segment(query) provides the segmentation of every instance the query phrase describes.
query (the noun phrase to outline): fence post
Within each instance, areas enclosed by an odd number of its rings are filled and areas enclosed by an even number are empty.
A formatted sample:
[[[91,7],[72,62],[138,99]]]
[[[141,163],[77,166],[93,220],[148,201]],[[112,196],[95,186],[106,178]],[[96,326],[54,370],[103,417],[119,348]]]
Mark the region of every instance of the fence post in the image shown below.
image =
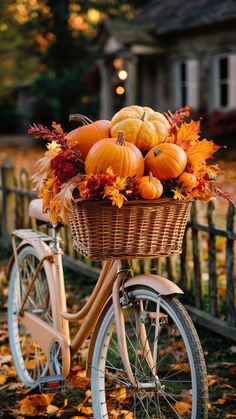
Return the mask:
[[[9,191],[9,188],[14,187],[14,167],[11,161],[8,159],[3,162],[1,166],[2,195],[2,210],[1,231],[2,229],[1,245],[6,248],[10,247],[11,239],[11,233],[13,229],[14,231],[15,225],[15,196],[14,192]]]
[[[227,320],[230,325],[236,325],[236,312],[235,291],[235,287],[234,264],[234,240],[228,236],[226,246],[226,271],[227,293],[226,299],[227,315]],[[228,208],[227,219],[226,225],[228,234],[233,233],[234,231],[234,224],[235,208],[234,204],[230,204]]]
[[[207,209],[207,215],[209,228],[208,249],[209,258],[208,262],[209,282],[209,294],[210,308],[210,312],[212,316],[217,317],[217,279],[216,256],[217,252],[216,247],[216,236],[213,231],[215,227],[213,219],[213,213],[215,208],[214,201],[209,201]]]
[[[195,293],[195,297],[196,307],[200,309],[202,308],[202,293],[201,272],[201,262],[199,244],[199,236],[197,224],[197,211],[196,204],[195,201],[192,205],[191,213],[192,235],[192,249],[193,253],[194,269],[194,279]]]

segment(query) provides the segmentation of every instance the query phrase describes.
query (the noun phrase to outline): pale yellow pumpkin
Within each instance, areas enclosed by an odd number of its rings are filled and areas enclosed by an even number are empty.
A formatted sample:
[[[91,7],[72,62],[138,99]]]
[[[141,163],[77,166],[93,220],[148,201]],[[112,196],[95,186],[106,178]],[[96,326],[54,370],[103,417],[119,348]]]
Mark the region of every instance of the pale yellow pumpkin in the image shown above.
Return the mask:
[[[136,145],[141,151],[149,151],[152,147],[165,141],[169,131],[170,125],[164,115],[148,107],[144,107],[133,105],[134,106],[124,107],[114,115],[111,121],[110,129],[112,137],[117,137],[119,131],[123,130],[125,140]]]

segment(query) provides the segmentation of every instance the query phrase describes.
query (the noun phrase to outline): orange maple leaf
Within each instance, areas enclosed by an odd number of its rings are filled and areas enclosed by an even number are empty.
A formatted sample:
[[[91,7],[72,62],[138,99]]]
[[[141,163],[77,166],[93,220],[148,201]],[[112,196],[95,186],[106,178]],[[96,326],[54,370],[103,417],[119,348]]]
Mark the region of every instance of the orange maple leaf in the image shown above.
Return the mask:
[[[204,139],[190,146],[185,150],[187,155],[188,162],[192,165],[193,170],[193,174],[197,175],[202,166],[206,164],[206,160],[212,157],[212,153],[213,155],[217,150],[221,148],[221,146],[216,145],[213,141]]]
[[[191,120],[189,124],[185,122],[179,126],[176,126],[174,131],[167,141],[168,142],[174,143],[178,145],[186,151],[188,147],[194,144],[198,141],[199,141],[200,125],[200,121],[199,120],[197,121]]]

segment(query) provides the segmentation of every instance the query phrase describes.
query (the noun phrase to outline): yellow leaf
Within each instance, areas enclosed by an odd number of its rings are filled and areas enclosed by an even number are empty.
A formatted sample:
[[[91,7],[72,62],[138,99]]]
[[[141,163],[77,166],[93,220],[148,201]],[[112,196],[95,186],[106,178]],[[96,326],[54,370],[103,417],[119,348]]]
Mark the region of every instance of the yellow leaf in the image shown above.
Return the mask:
[[[30,359],[32,360],[27,360],[25,363],[26,368],[29,369],[34,369],[36,366],[36,359]]]
[[[51,170],[50,169],[51,160],[61,151],[61,148],[59,144],[54,141],[53,141],[47,145],[48,151],[45,152],[45,156],[39,160],[38,159],[37,166],[39,167],[39,171],[32,177],[33,182],[36,183],[34,190],[38,191],[40,195],[44,185],[44,183],[48,177]]]
[[[57,142],[53,140],[53,141],[47,144],[47,148],[48,150],[45,154],[45,156],[51,159],[55,157],[59,154],[61,150],[61,146]]]
[[[43,188],[42,186],[41,196],[43,203],[43,211],[45,212],[49,210],[50,208],[51,201],[52,201],[58,192],[59,190],[57,183],[57,178],[54,176],[52,175],[48,177],[48,178],[44,183]]]
[[[74,200],[73,196],[73,192],[75,188],[78,184],[79,180],[78,176],[76,176],[71,179],[65,183],[61,185],[61,189],[59,193],[56,194],[50,203],[50,213],[51,221],[54,225],[58,220],[65,224],[69,223],[68,222],[68,216],[73,217],[73,204]]]
[[[50,404],[55,394],[33,394],[35,395],[30,395],[26,397],[19,402],[19,413],[23,415],[30,416],[36,416],[42,414],[46,414],[47,412],[47,408]]]
[[[173,198],[176,200],[181,200],[179,201],[184,200],[186,199],[186,195],[185,197],[179,190],[172,190],[172,191],[174,194]]]
[[[92,413],[93,415],[93,411],[92,407],[87,406],[89,407],[87,407],[82,404],[84,403],[82,403],[78,406],[78,410],[79,412],[91,417]]]
[[[7,380],[7,376],[4,374],[0,373],[0,386],[4,385],[5,384]]]
[[[114,173],[112,168],[110,166],[106,171],[106,173],[112,176],[114,176]]]
[[[173,406],[180,416],[184,416],[190,413],[192,407],[192,403],[191,400],[184,401],[176,402]]]
[[[60,410],[57,406],[50,404],[47,406],[47,412],[48,414],[52,414],[56,413]]]

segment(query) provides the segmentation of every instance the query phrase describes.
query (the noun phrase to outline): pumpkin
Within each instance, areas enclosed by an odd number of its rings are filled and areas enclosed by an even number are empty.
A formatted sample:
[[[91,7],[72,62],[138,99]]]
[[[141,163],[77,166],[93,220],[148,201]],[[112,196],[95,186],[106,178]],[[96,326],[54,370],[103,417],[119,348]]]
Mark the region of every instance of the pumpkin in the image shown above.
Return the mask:
[[[136,145],[141,151],[148,151],[154,146],[166,140],[169,131],[170,125],[164,115],[148,107],[144,107],[133,105],[134,106],[125,107],[115,114],[111,120],[111,136],[116,137],[120,130],[124,131],[124,139]]]
[[[102,139],[92,146],[87,155],[85,162],[85,170],[87,174],[97,174],[105,171],[110,167],[111,167],[115,175],[123,177],[131,177],[135,176],[138,178],[144,175],[144,159],[139,149],[133,144],[124,141],[123,131],[118,133],[118,138],[110,138]]]
[[[84,117],[80,115],[71,115],[70,119],[81,121],[84,125],[73,130],[69,132],[66,136],[67,143],[69,147],[78,148],[81,154],[81,158],[84,162],[90,148],[98,141],[102,139],[110,137],[110,121],[106,120],[98,120],[94,122],[90,121],[89,119]]]
[[[183,172],[179,177],[178,180],[178,184],[182,186],[184,186],[186,191],[190,191],[196,187],[197,187],[199,182],[197,180],[196,176],[195,176],[192,174],[187,172]]]
[[[152,148],[147,154],[145,158],[145,165],[148,172],[152,172],[154,176],[161,180],[166,180],[170,178],[176,179],[184,170],[187,163],[187,157],[185,151],[179,146],[175,144],[169,143],[164,143]]]
[[[163,187],[161,183],[157,178],[153,177],[152,173],[150,172],[149,176],[145,176],[141,177],[138,184],[139,192],[142,198],[147,199],[153,199],[158,198],[162,195],[163,191]]]

